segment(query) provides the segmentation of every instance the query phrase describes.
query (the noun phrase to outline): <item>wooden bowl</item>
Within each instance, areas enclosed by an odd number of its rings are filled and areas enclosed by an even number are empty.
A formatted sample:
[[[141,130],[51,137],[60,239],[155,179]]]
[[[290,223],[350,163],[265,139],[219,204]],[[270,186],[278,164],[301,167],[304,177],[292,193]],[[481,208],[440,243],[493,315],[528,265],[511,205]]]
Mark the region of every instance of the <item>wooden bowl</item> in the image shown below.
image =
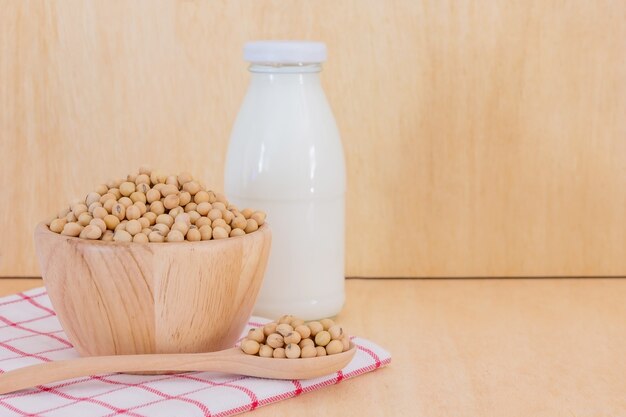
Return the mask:
[[[262,282],[271,244],[271,232],[266,223],[253,233],[226,239],[196,242],[158,243],[127,243],[95,241],[65,236],[51,232],[43,222],[35,230],[35,247],[45,285],[63,329],[78,352],[83,356],[129,354],[210,352],[232,347],[240,335],[249,317]]]

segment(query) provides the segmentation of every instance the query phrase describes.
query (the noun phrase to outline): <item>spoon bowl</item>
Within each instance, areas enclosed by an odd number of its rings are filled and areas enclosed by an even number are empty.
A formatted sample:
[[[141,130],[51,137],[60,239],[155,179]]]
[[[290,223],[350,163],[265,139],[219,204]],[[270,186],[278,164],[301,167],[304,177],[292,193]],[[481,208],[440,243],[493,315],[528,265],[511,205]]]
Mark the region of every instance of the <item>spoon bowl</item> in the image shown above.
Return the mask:
[[[124,355],[86,357],[29,366],[0,374],[0,395],[39,385],[83,376],[121,372],[131,373],[144,372],[155,372],[171,373],[196,371],[219,372],[274,379],[309,379],[333,373],[345,367],[352,359],[356,351],[356,346],[351,342],[350,349],[342,353],[312,358],[284,359],[260,357],[246,354],[237,347],[216,352],[200,353]]]

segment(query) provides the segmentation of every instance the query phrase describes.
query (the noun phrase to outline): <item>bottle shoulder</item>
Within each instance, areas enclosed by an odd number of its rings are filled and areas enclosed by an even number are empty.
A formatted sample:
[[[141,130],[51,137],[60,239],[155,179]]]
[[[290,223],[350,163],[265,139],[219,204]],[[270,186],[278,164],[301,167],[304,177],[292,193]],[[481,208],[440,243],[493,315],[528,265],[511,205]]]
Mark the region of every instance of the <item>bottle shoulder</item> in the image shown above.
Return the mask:
[[[227,192],[245,193],[246,195],[272,192],[279,196],[299,198],[313,194],[335,195],[345,192],[346,175],[342,142],[332,112],[320,86],[296,86],[285,88],[250,89],[247,93],[232,130],[226,162],[225,181]]]

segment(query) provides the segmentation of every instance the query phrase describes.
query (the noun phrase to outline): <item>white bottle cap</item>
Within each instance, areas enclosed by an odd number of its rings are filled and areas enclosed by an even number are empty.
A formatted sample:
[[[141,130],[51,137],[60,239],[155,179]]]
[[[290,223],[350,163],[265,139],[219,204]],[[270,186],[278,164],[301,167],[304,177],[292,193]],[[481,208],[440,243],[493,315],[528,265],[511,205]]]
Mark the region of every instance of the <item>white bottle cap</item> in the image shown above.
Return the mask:
[[[247,42],[244,47],[244,60],[249,62],[290,64],[301,63],[317,63],[324,62],[327,57],[326,45],[321,42],[299,41],[254,41],[252,42]]]

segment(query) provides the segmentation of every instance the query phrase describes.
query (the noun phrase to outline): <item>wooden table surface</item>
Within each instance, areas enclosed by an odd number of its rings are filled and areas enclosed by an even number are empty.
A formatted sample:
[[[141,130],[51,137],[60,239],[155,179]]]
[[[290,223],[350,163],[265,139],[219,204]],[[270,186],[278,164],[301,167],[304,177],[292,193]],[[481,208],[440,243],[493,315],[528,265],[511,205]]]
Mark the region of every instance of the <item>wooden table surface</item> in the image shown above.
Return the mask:
[[[337,320],[355,334],[369,338],[390,350],[393,358],[390,366],[343,383],[256,410],[250,415],[259,416],[403,416],[626,416],[626,279],[598,279],[509,279],[427,280],[351,279],[347,281],[347,305]],[[0,296],[42,285],[39,279],[0,279]]]

